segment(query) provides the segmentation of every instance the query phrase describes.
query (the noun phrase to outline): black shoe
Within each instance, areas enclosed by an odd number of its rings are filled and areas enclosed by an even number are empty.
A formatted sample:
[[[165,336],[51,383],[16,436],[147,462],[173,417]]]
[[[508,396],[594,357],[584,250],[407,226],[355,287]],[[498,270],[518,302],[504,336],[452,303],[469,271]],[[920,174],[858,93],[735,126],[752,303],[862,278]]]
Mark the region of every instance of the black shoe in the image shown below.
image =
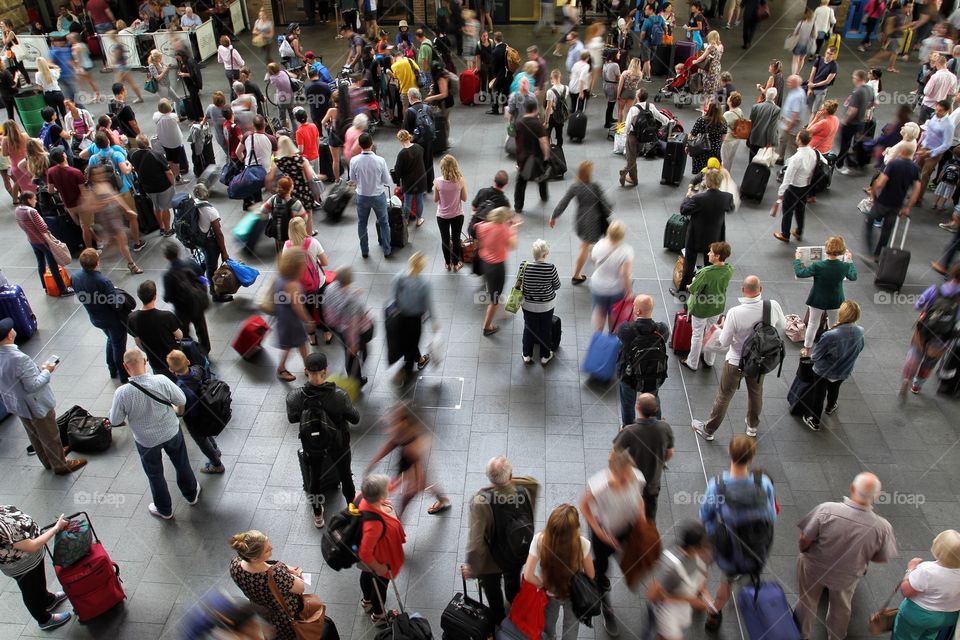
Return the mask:
[[[825,413],[828,415],[832,415],[836,413],[838,409],[838,405],[839,404],[835,403],[826,408]]]
[[[231,302],[234,298],[232,295],[226,294],[224,295],[216,295],[212,296],[213,302],[220,303]]]
[[[804,416],[802,419],[803,423],[812,431],[817,432],[821,430],[821,428],[818,420],[811,416]]]
[[[721,625],[723,617],[721,611],[716,613],[712,613],[708,615],[705,623],[704,627],[706,631],[714,633],[718,631]]]

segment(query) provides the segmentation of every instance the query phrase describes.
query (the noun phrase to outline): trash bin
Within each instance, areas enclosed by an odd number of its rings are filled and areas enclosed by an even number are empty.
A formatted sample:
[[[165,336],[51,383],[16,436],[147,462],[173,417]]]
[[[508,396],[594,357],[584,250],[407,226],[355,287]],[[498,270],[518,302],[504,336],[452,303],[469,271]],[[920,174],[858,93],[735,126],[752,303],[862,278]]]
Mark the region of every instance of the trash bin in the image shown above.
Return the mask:
[[[28,85],[20,90],[16,96],[15,101],[20,118],[27,133],[30,137],[34,137],[38,136],[43,124],[41,113],[42,109],[47,106],[45,100],[43,92],[39,86],[35,85]]]

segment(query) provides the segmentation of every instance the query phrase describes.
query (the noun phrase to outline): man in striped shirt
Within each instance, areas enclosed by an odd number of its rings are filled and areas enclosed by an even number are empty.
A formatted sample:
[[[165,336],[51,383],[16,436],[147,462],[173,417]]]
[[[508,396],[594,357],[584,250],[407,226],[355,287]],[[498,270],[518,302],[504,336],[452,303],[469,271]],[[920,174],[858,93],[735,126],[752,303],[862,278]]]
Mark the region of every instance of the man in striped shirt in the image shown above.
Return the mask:
[[[172,503],[163,472],[162,452],[166,452],[175,469],[178,488],[189,504],[194,505],[198,502],[201,488],[192,470],[178,417],[186,403],[186,395],[168,377],[146,374],[147,357],[140,349],[130,349],[123,355],[123,365],[129,376],[129,382],[116,390],[109,416],[111,425],[119,425],[126,422],[132,434],[154,499],[147,507],[150,514],[166,520],[173,519]]]

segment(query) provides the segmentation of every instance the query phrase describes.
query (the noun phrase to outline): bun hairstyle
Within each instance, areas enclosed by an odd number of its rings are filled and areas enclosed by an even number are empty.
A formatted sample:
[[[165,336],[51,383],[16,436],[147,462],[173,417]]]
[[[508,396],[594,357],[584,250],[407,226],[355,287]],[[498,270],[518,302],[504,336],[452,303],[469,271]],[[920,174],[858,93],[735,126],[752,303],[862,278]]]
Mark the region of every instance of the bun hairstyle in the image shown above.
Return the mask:
[[[261,556],[267,544],[268,540],[267,536],[263,533],[257,530],[250,530],[232,536],[229,541],[231,548],[235,550],[240,558],[249,562],[255,560]]]

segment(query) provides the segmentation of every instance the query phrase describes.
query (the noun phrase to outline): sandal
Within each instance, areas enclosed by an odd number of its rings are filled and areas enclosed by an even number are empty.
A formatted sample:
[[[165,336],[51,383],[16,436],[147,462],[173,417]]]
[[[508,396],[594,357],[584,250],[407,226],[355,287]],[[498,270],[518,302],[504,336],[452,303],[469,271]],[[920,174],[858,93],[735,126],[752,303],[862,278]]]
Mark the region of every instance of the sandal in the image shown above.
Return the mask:
[[[133,262],[129,262],[127,266],[129,271],[133,274],[142,274],[143,270],[137,265]]]
[[[463,268],[463,264],[462,262],[458,262],[453,268],[454,272],[458,272]]]
[[[326,345],[328,345],[332,343],[334,337],[332,332],[325,332],[324,335],[324,341]]]
[[[277,378],[282,381],[291,382],[296,380],[296,376],[288,371],[287,369],[278,369],[277,372]]]
[[[574,285],[579,285],[586,281],[588,276],[582,275],[579,277],[575,277],[571,278],[571,283]]]
[[[416,227],[421,227],[424,222],[424,218],[418,218],[416,223]]]
[[[360,602],[361,609],[365,612],[370,612],[372,608],[373,604],[371,600],[361,599]]]
[[[436,515],[444,512],[450,510],[452,506],[448,498],[442,498],[436,502],[428,508],[427,513],[431,515]]]
[[[421,357],[417,364],[418,371],[424,369],[430,360],[430,355],[428,354]]]
[[[446,264],[445,267],[446,271],[450,272],[452,269],[452,265],[448,264]]]
[[[495,325],[487,329],[483,329],[483,336],[488,337],[493,335],[499,331],[500,327]]]

